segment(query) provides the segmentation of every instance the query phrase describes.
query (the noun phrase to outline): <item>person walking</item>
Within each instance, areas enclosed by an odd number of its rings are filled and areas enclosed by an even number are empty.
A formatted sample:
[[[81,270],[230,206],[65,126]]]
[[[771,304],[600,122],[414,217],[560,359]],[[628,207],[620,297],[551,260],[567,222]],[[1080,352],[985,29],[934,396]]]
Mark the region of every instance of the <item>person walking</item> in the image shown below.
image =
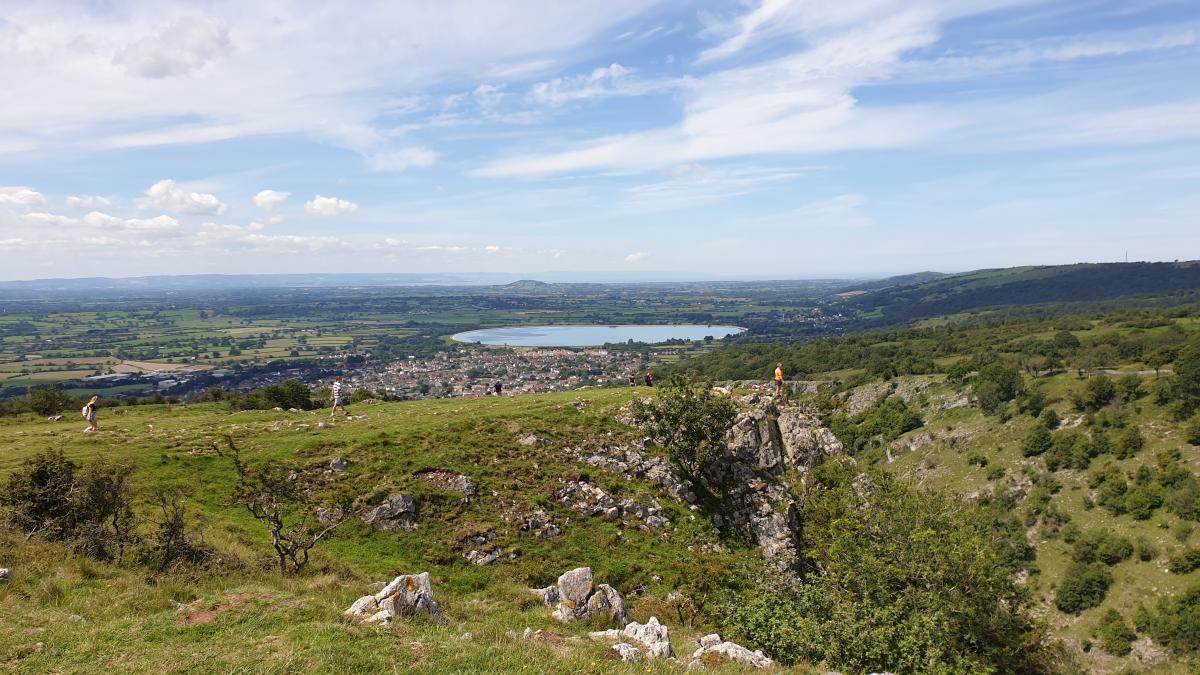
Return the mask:
[[[331,391],[332,408],[330,418],[332,421],[339,406],[341,407],[344,415],[348,417],[348,412],[346,408],[346,395],[341,376],[337,376],[332,386]]]
[[[775,390],[775,398],[783,398],[784,392],[784,375],[782,367],[783,363],[778,363],[774,372]]]
[[[98,430],[97,421],[97,410],[99,397],[94,395],[90,398],[88,402],[82,409],[82,413],[88,423],[88,427],[83,430],[84,433],[93,433]]]
[[[647,387],[653,387],[653,376],[651,372],[647,371],[645,378],[645,383]]]
[[[494,382],[494,391],[496,396],[501,396],[502,394],[503,385],[501,381]]]

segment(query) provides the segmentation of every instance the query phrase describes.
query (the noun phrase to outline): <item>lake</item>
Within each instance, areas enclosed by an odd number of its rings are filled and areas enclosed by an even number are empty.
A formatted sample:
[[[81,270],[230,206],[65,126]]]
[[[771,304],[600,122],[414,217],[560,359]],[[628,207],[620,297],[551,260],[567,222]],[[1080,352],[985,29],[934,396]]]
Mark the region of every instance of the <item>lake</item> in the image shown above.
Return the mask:
[[[576,347],[597,346],[609,343],[624,343],[630,341],[645,343],[661,343],[672,339],[701,340],[708,336],[718,339],[745,331],[741,327],[724,325],[672,324],[668,325],[587,325],[531,326],[485,329],[465,332],[451,336],[454,341],[498,346],[529,347]]]

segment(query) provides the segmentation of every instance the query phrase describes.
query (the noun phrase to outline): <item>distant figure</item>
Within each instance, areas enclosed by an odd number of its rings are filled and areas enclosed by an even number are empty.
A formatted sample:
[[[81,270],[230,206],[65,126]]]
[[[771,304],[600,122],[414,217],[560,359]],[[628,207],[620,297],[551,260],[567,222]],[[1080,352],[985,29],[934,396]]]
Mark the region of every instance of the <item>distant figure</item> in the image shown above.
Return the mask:
[[[778,363],[774,373],[775,389],[775,396],[778,398],[782,398],[784,393],[784,376],[782,367],[782,363]]]
[[[653,387],[653,377],[652,373],[648,371],[645,376],[645,383],[647,387]]]
[[[348,411],[346,408],[346,396],[341,376],[337,376],[332,386],[331,393],[332,406],[330,419],[333,419],[339,406],[342,408],[344,415],[348,417]]]
[[[629,383],[630,387],[636,387],[636,379],[634,375],[630,375],[629,379]]]
[[[99,396],[93,396],[83,408],[81,412],[89,424],[83,431],[85,433],[93,433],[98,430],[97,421],[97,411]]]
[[[494,391],[496,396],[501,396],[503,387],[502,382],[498,381],[493,384]]]

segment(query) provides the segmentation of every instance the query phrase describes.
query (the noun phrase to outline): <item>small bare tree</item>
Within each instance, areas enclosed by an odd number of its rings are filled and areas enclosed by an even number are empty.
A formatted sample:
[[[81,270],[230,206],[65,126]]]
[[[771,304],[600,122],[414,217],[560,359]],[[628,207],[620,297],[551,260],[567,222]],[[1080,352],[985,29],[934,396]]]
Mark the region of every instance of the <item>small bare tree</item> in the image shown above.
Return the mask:
[[[281,574],[298,574],[308,564],[310,550],[348,520],[357,514],[350,499],[345,498],[319,509],[323,515],[320,520],[316,516],[318,510],[304,477],[276,462],[268,462],[257,468],[249,468],[242,462],[239,450],[229,435],[224,437],[227,449],[223,451],[216,443],[214,448],[218,454],[231,458],[238,477],[232,493],[233,502],[245,507],[254,518],[265,524],[269,531]]]

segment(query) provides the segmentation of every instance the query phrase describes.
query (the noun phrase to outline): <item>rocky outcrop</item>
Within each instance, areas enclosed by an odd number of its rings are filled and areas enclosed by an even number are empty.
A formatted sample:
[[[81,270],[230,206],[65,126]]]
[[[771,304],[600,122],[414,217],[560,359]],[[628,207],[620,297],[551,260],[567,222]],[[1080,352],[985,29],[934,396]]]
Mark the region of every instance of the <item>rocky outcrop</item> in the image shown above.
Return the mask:
[[[486,553],[482,553],[477,550],[472,550],[467,553],[463,554],[464,558],[473,564],[480,566],[485,566],[495,563],[500,557],[500,551],[496,550]]]
[[[362,520],[380,531],[416,530],[418,526],[418,514],[416,502],[413,497],[409,495],[396,493],[391,495],[379,505],[363,514]]]
[[[439,620],[443,618],[437,603],[434,599],[429,573],[423,572],[416,575],[402,575],[395,578],[377,593],[360,597],[343,614],[374,623],[388,623],[394,619],[413,614],[422,613]]]
[[[699,639],[700,648],[693,652],[689,667],[703,666],[712,659],[717,658],[736,662],[758,669],[768,669],[774,666],[773,660],[766,656],[760,651],[752,651],[735,643],[722,640],[718,634],[710,634]]]
[[[629,446],[606,446],[582,458],[586,463],[623,476],[628,480],[645,479],[658,484],[669,496],[691,504],[697,500],[696,495],[664,457],[648,455],[640,444]]]
[[[543,509],[539,509],[523,519],[521,525],[521,529],[532,533],[538,538],[543,540],[552,538],[561,535],[562,531],[550,518]]]
[[[476,484],[465,475],[454,471],[436,468],[426,468],[415,472],[414,476],[423,480],[436,488],[449,492],[461,493],[463,498],[455,501],[455,505],[468,503],[477,496],[478,490]]]
[[[547,607],[553,608],[552,617],[564,623],[580,620],[607,619],[622,625],[627,623],[628,619],[622,598],[617,591],[607,584],[595,584],[591,567],[581,567],[567,572],[560,576],[555,584],[545,588],[532,590],[540,596]]]
[[[648,658],[673,658],[674,656],[666,626],[660,623],[656,617],[651,616],[647,623],[643,624],[632,622],[626,625],[622,632],[623,636],[637,642]]]
[[[585,516],[595,516],[600,515],[613,520],[628,518],[642,520],[648,527],[659,528],[670,523],[662,514],[662,507],[658,502],[652,500],[649,506],[630,499],[616,500],[598,487],[582,481],[570,481],[559,493],[560,501]]]

